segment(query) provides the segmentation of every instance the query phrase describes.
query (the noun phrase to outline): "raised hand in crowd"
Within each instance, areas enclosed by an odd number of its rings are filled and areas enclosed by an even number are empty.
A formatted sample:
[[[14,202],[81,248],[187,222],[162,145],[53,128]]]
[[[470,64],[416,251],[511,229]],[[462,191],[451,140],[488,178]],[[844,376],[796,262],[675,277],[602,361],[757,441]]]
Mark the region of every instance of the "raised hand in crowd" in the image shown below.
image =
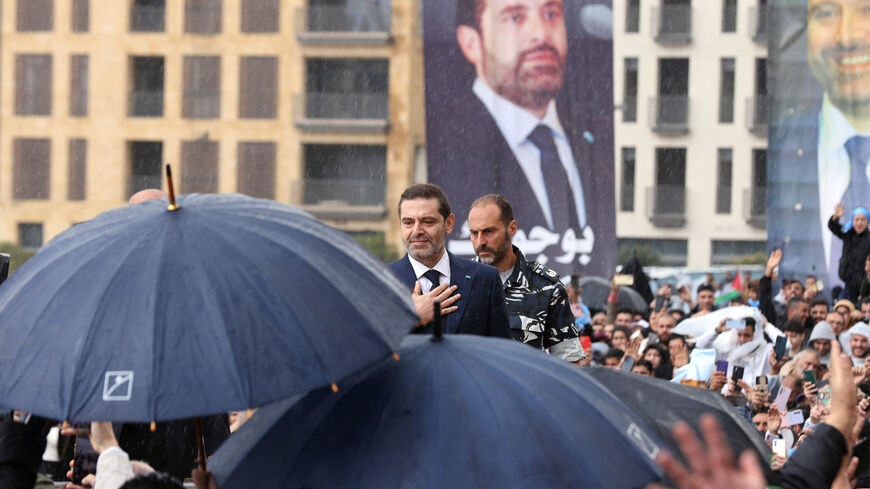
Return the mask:
[[[769,433],[774,434],[778,433],[780,429],[782,421],[782,414],[779,410],[775,404],[771,404],[768,410],[768,419],[767,424]]]
[[[735,464],[735,460],[715,417],[705,413],[700,420],[700,426],[704,439],[704,445],[700,442],[686,423],[680,422],[675,425],[672,432],[689,466],[688,468],[682,464],[670,453],[662,452],[657,459],[666,472],[667,476],[673,480],[679,489],[764,489],[767,485],[764,473],[755,454],[749,451],[742,453],[739,458],[739,466]],[[646,489],[666,489],[661,484],[649,484]]]
[[[784,355],[782,359],[777,359],[774,351],[772,349],[769,357],[770,371],[770,375],[779,375],[781,368],[786,364],[787,360]]]
[[[802,386],[803,388],[803,393],[806,399],[814,404],[818,394],[818,386],[814,383],[805,381]]]
[[[709,389],[715,392],[721,391],[722,387],[729,381],[725,373],[717,370],[713,372],[709,381]]]
[[[426,294],[422,294],[422,289],[419,281],[416,283],[412,293],[412,298],[415,308],[420,319],[416,326],[419,327],[431,323],[434,319],[434,301],[440,301],[442,316],[449,314],[457,310],[458,306],[452,305],[461,298],[461,294],[454,294],[458,287],[456,285],[442,284],[434,288]]]
[[[774,271],[779,265],[782,259],[782,249],[777,249],[772,251],[767,262],[764,275],[767,277],[772,277]]]
[[[837,219],[838,219],[842,218],[845,214],[845,207],[843,203],[838,203],[835,207],[833,217]]]

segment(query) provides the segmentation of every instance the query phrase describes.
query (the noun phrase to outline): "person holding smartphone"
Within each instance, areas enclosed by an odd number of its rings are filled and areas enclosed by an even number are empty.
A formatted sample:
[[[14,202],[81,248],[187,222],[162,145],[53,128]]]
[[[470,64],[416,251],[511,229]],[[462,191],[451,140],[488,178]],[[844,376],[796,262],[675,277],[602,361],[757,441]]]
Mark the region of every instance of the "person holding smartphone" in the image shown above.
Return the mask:
[[[696,342],[695,348],[715,348],[717,360],[728,360],[728,366],[727,377],[731,377],[735,365],[743,366],[745,370],[741,380],[752,386],[756,377],[766,375],[770,369],[769,358],[773,347],[764,339],[763,326],[756,327],[756,320],[752,316],[735,321],[731,318],[723,319],[715,328],[700,336]]]

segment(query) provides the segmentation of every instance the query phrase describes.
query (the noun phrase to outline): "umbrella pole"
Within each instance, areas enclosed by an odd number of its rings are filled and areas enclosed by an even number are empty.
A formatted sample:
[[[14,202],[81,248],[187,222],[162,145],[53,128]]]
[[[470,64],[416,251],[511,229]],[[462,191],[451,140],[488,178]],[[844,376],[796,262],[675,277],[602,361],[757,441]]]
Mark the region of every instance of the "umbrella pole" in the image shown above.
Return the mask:
[[[167,163],[165,167],[166,171],[168,196],[169,200],[168,210],[173,211],[177,210],[178,206],[176,205],[174,188],[171,171],[170,164]]]
[[[197,445],[199,454],[199,469],[203,471],[207,470],[206,465],[206,454],[203,435],[202,420],[201,416],[200,417],[195,418],[195,429],[197,441]]]
[[[441,322],[441,305],[440,301],[436,300],[433,305],[434,307],[433,330],[433,334],[432,341],[439,341],[443,338],[443,334]]]

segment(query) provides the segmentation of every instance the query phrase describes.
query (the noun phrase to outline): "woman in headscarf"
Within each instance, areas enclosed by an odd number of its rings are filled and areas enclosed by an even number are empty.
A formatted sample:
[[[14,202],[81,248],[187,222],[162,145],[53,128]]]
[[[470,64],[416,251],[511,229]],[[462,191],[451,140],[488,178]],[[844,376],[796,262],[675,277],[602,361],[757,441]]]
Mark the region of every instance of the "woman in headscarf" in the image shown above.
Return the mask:
[[[870,232],[868,232],[868,220],[870,220],[870,211],[863,207],[857,207],[852,211],[851,218],[845,225],[841,225],[839,221],[845,214],[845,209],[842,203],[835,206],[835,211],[829,221],[828,226],[831,232],[843,241],[842,251],[839,263],[838,273],[844,284],[844,288],[839,298],[849,300],[853,303],[857,302],[859,290],[864,274],[864,263],[870,251]]]

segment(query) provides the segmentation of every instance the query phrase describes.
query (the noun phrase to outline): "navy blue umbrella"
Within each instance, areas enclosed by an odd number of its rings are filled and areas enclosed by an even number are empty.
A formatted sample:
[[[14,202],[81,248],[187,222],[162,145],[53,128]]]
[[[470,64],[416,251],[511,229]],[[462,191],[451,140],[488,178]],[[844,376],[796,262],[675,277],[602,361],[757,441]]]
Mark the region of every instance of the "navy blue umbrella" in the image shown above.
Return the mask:
[[[288,205],[236,195],[191,195],[179,197],[179,210],[167,211],[167,200],[161,199],[108,211],[59,235],[27,262],[0,287],[0,405],[26,410],[45,417],[62,420],[161,421],[254,407],[329,384],[394,352],[417,318],[407,290],[382,263],[345,234]]]
[[[387,360],[342,382],[337,394],[323,388],[296,400],[287,400],[261,408],[247,424],[229,438],[209,461],[221,489],[252,488],[452,488],[634,488],[660,478],[662,472],[653,460],[661,443],[609,392],[578,368],[521,344],[501,339],[456,335],[434,341],[428,336],[408,336],[399,351],[402,361]]]

